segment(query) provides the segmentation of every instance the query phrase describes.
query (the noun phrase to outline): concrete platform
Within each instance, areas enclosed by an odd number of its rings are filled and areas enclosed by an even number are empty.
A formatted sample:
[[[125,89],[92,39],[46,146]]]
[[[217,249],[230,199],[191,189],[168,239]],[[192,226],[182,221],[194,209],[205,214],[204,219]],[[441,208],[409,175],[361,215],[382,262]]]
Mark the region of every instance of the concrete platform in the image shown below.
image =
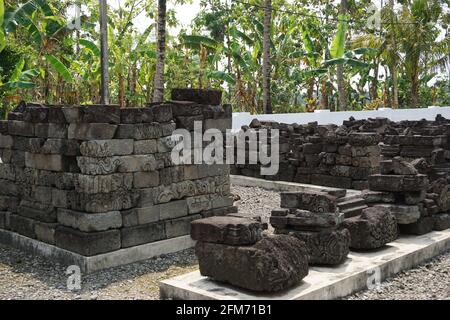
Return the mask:
[[[112,252],[89,257],[80,255],[43,242],[39,241],[5,230],[0,229],[0,244],[10,246],[34,255],[39,255],[68,266],[73,265],[78,265],[83,273],[91,273],[109,268],[128,264],[148,259],[158,255],[176,252],[193,247],[195,243],[188,235],[141,245],[133,247],[122,249]]]
[[[298,191],[320,191],[325,192],[339,190],[343,189],[315,185],[281,181],[274,181],[256,178],[238,175],[230,175],[230,181],[232,185],[242,186],[247,187],[258,187],[279,192]],[[362,193],[359,190],[347,189],[347,197],[360,195]]]
[[[276,294],[257,294],[218,283],[201,276],[199,271],[194,272],[160,282],[160,294],[163,299],[174,299],[195,300],[199,299],[230,300],[256,300],[265,299],[300,300],[337,299],[369,287],[375,280],[382,281],[403,270],[409,269],[450,249],[450,230],[434,232],[421,236],[403,236],[394,242],[381,249],[369,252],[351,252],[346,262],[338,267],[311,267],[309,275],[304,279],[300,285],[284,292]]]

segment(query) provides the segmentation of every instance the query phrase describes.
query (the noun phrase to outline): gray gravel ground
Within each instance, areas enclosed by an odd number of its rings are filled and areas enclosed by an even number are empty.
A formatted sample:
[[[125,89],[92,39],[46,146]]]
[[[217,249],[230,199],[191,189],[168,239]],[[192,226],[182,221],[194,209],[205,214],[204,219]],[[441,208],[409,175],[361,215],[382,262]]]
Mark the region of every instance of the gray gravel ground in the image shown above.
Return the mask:
[[[162,280],[192,271],[197,269],[197,261],[192,249],[173,254],[170,254],[125,266],[110,269],[95,274],[82,277],[81,290],[74,292],[67,290],[67,283],[66,266],[59,265],[39,257],[34,257],[17,250],[8,247],[0,246],[0,300],[9,299],[159,299],[158,282]],[[416,268],[404,272],[382,284],[378,290],[364,291],[348,297],[346,299],[449,299],[450,273],[450,252]],[[237,202],[241,213],[247,213],[255,216],[260,215],[263,221],[267,223],[271,210],[279,207],[280,199],[278,193],[258,188],[251,188],[232,186],[232,193],[241,198]]]

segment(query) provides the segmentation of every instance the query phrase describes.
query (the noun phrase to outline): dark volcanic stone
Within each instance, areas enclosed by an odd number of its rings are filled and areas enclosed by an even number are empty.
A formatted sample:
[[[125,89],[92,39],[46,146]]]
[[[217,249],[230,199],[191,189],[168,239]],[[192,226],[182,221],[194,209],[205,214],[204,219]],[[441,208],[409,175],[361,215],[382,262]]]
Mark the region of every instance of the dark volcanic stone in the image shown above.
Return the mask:
[[[213,217],[196,220],[191,223],[191,235],[192,239],[205,242],[234,245],[248,245],[253,244],[260,240],[263,229],[263,225],[259,222],[252,219],[228,216],[222,216],[218,217]]]
[[[433,215],[434,225],[434,230],[439,231],[445,230],[450,228],[450,214],[435,214],[437,215]]]
[[[418,235],[422,235],[430,232],[433,231],[434,225],[434,219],[431,217],[422,217],[414,223],[409,224],[399,225],[400,231],[400,233],[405,234]]]
[[[120,249],[121,245],[120,230],[111,230],[100,232],[86,233],[70,228],[61,226],[56,228],[55,237],[56,246],[86,256],[90,256],[113,251]]]
[[[310,258],[309,263],[311,265],[336,265],[344,262],[349,252],[350,238],[350,232],[344,228],[331,231],[312,232],[304,231],[276,230],[276,233],[286,234],[294,236],[305,242],[308,252]]]
[[[221,105],[222,92],[218,90],[194,89],[173,89],[171,95],[171,100],[182,101],[192,101],[200,104],[209,105]]]
[[[282,235],[276,235],[264,238],[255,244],[250,246],[231,246],[220,244],[201,242],[197,242],[195,249],[199,262],[200,273],[204,276],[208,276],[217,281],[229,283],[235,286],[254,291],[267,292],[281,291],[299,283],[308,273],[308,258],[307,251],[303,242],[293,237]]]
[[[304,191],[300,192],[285,192],[281,193],[281,208],[295,208],[321,213],[335,212],[337,207],[336,201],[336,197],[320,192],[311,192]]]
[[[379,248],[390,242],[398,238],[398,226],[395,218],[386,208],[378,207],[363,209],[361,216],[357,217],[353,217],[345,220],[342,225],[344,228],[348,229],[351,235],[351,241],[350,248],[357,249],[372,249]]]

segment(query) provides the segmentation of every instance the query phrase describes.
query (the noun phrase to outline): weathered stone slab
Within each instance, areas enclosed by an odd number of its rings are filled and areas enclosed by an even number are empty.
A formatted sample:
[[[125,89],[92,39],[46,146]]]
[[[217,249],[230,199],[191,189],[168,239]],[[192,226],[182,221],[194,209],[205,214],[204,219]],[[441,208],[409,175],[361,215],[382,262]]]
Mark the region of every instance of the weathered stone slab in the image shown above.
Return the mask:
[[[204,242],[208,242],[231,245],[249,245],[254,244],[262,238],[262,233],[263,229],[262,224],[254,220],[250,219],[226,216],[224,217],[211,217],[194,221],[191,225],[191,235],[192,239]]]
[[[133,179],[133,187],[136,188],[144,188],[155,187],[159,185],[160,185],[160,175],[158,171],[151,171],[149,172],[137,172],[133,173],[134,178]]]
[[[316,232],[302,231],[297,231],[277,229],[275,233],[282,234],[286,234],[294,236],[298,238],[304,242],[308,251],[309,257],[309,265],[334,265],[343,263],[346,259],[349,252],[349,248],[351,240],[350,233],[347,229],[343,228],[337,230]]]
[[[101,158],[87,157],[77,157],[78,166],[83,174],[94,175],[98,175],[111,174],[117,172],[139,172],[144,171],[144,172],[156,170],[157,164],[154,155],[134,155],[132,156],[118,156]]]
[[[313,212],[321,213],[330,212],[335,212],[337,208],[337,198],[328,194],[320,192],[315,192],[303,191],[301,192],[285,192],[281,193],[281,208],[296,208]]]
[[[416,221],[416,222],[409,224],[403,224],[399,225],[400,231],[403,234],[422,235],[430,232],[433,231],[434,225],[434,219],[431,217],[421,217],[421,218]]]
[[[25,165],[30,168],[52,171],[70,171],[70,167],[75,163],[75,158],[66,157],[62,155],[56,154],[36,154],[28,152],[25,152]]]
[[[71,228],[61,226],[56,228],[55,235],[55,242],[58,247],[74,252],[78,253],[84,256],[92,256],[121,249],[121,235],[119,230],[111,230],[100,232],[94,232],[88,233],[79,231]]]
[[[120,190],[108,193],[92,194],[81,193],[73,191],[66,192],[66,199],[67,203],[62,207],[78,211],[95,213],[124,210],[129,209],[136,206],[138,195],[134,193]]]
[[[95,175],[97,176],[89,175],[77,174],[74,178],[75,190],[82,193],[106,193],[114,191],[123,190],[131,190],[133,186],[133,173],[115,173],[117,174],[101,175]]]
[[[412,191],[419,191],[427,189],[428,183],[428,179],[426,175],[414,175],[410,176],[402,175],[384,175],[377,174],[369,176],[369,186],[371,190],[376,191],[387,191],[391,192]]]
[[[355,249],[374,249],[379,248],[390,242],[396,240],[398,236],[398,229],[397,222],[394,215],[389,212],[386,208],[378,207],[363,209],[361,216],[357,217],[353,217],[345,220],[342,225],[345,228],[349,230],[351,237],[351,241],[350,248]]]
[[[231,246],[215,243],[197,242],[195,250],[199,260],[200,273],[204,276],[210,277],[217,281],[229,283],[235,286],[253,291],[266,292],[274,292],[286,289],[300,282],[308,273],[308,258],[307,251],[303,243],[296,238],[282,235],[278,235],[264,238],[252,246]]]
[[[121,124],[125,124],[148,123],[155,122],[153,112],[151,109],[147,108],[122,108],[120,109],[121,113]]]
[[[10,227],[10,220],[11,212],[5,211],[0,211],[0,229],[9,229]],[[188,232],[189,234],[189,230],[188,228]]]
[[[166,238],[165,227],[165,222],[158,222],[149,224],[130,227],[121,228],[122,248],[131,247],[164,239]]]
[[[54,245],[55,243],[55,235],[56,229],[58,225],[57,223],[50,223],[36,222],[35,225],[35,229],[36,239],[43,242]]]
[[[31,123],[23,121],[18,121],[10,120],[12,121],[8,121],[8,132],[10,135],[23,136],[30,137],[34,136],[34,125]]]
[[[140,140],[134,141],[134,154],[149,154],[156,153],[158,150],[158,140],[154,139],[149,139],[151,140]]]
[[[337,228],[344,219],[344,213],[339,214],[334,212],[330,213],[322,212],[324,213],[315,213],[305,210],[291,209],[290,213],[284,216],[270,216],[270,223],[276,228],[282,228],[280,229],[288,228],[293,230],[312,231],[319,231],[323,229],[330,229]],[[275,213],[279,213],[277,210]]]
[[[113,125],[105,123],[71,123],[68,128],[68,139],[87,140],[105,140],[112,139],[115,134],[117,129],[117,125]]]
[[[221,105],[221,100],[222,92],[218,90],[194,89],[172,89],[171,95],[171,99],[175,101],[190,101],[206,105]]]
[[[104,231],[110,229],[116,229],[122,227],[122,214],[118,211],[114,211],[102,213],[88,213],[75,211],[64,209],[58,209],[57,214],[57,219],[60,224],[69,227],[85,232],[93,232]]]
[[[13,146],[14,142],[13,136],[0,134],[0,148],[11,148]]]
[[[134,141],[130,139],[114,139],[112,140],[94,140],[82,142],[80,146],[80,151],[83,156],[96,157],[105,157],[125,155],[129,155],[133,153]]]
[[[388,211],[389,212],[395,216],[398,224],[410,224],[415,222],[420,218],[421,214],[419,206],[415,205],[415,206],[400,205],[394,204],[378,204],[373,207],[381,207],[387,209]]]
[[[194,215],[192,215],[175,219],[165,221],[165,225],[166,235],[168,239],[180,236],[188,235],[190,232],[191,226],[191,222],[202,218],[202,216],[198,214]]]
[[[56,209],[51,206],[39,205],[40,208],[36,208],[29,206],[25,206],[21,204],[17,209],[17,213],[21,216],[35,220],[39,220],[38,221],[51,223],[56,222]],[[32,205],[31,203],[28,205]]]
[[[380,163],[380,170],[381,174],[386,175],[392,174],[395,175],[416,175],[419,173],[415,167],[410,163],[401,159],[400,157],[396,157],[395,159],[382,161]]]
[[[155,139],[159,138],[163,136],[163,132],[162,125],[156,122],[151,123],[126,124],[119,125],[117,131],[115,138],[120,139],[131,139],[138,140]]]
[[[433,214],[434,226],[433,230],[440,231],[445,230],[450,228],[450,214],[435,214],[434,216]]]
[[[103,105],[92,105],[81,108],[82,116],[81,122],[92,123],[102,123],[119,124],[121,117],[121,111],[119,106]]]
[[[17,215],[11,213],[10,218],[10,229],[13,231],[30,238],[36,238],[35,229],[35,221],[31,219]]]

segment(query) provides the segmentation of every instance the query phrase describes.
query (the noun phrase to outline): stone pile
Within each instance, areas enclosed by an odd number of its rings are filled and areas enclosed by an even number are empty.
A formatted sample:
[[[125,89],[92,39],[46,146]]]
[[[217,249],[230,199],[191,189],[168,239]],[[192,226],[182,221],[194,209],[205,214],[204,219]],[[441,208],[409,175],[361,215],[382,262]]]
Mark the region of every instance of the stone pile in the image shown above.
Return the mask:
[[[196,110],[195,117],[208,127],[221,126],[221,130],[231,126],[231,109],[220,106],[220,94],[188,90],[174,91],[175,98],[182,100],[154,105],[144,108],[120,108],[116,106],[52,106],[22,103],[8,115],[8,120],[0,121],[0,228],[8,230],[86,256],[91,256],[189,234],[191,221],[207,216],[225,214],[236,211],[230,193],[229,170],[228,165],[174,165],[170,154],[175,142],[170,138],[175,129],[185,127],[185,123],[191,121],[188,116],[184,117],[185,110]],[[195,101],[185,101],[188,97]]]
[[[331,195],[323,192],[308,192],[285,192],[281,193],[281,210],[273,210],[269,221],[274,228],[276,234],[285,234],[294,236],[306,243],[310,259],[308,263],[316,265],[336,265],[344,262],[349,252],[350,238],[350,232],[341,226],[344,219],[344,214],[339,212],[337,204],[337,197]]]
[[[378,146],[381,136],[376,133],[366,132],[351,132],[344,126],[327,125],[327,126],[310,123],[306,125],[289,125],[272,122],[260,122],[254,119],[249,128],[243,127],[244,130],[276,129],[280,130],[280,169],[278,175],[268,176],[261,176],[259,165],[238,165],[233,168],[233,173],[273,180],[277,180],[351,189],[366,189],[368,176],[377,172],[380,159],[380,150]]]
[[[428,175],[420,174],[412,164],[397,157],[391,160],[381,161],[380,165],[381,173],[369,177],[369,185],[370,191],[365,194],[366,201],[372,206],[385,208],[395,216],[401,232],[408,234],[423,234],[432,231],[433,227],[433,220],[430,212],[424,205],[429,184]]]
[[[197,241],[195,251],[198,258],[200,273],[217,281],[224,282],[244,289],[261,292],[275,292],[289,288],[299,283],[308,273],[308,255],[304,243],[296,238],[284,235],[263,235],[263,225],[256,220],[240,217],[224,216],[222,217],[213,217],[197,220],[191,223],[191,237]]]

